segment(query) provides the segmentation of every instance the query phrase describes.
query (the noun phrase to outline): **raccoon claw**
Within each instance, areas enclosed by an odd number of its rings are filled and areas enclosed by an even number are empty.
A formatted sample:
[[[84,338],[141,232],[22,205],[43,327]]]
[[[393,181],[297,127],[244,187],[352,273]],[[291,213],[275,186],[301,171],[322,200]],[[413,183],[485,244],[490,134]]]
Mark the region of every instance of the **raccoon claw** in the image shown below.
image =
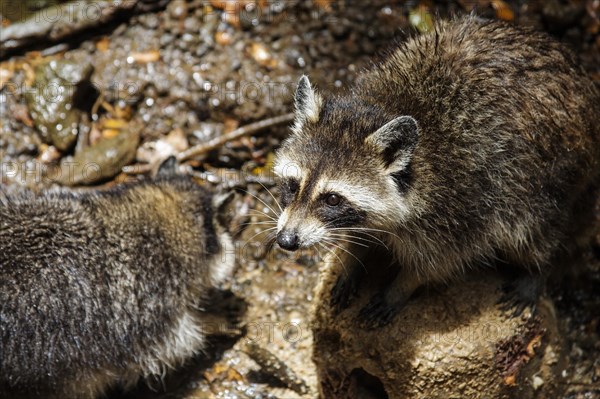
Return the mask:
[[[358,316],[360,320],[361,327],[365,329],[374,329],[386,326],[391,322],[400,309],[400,306],[396,305],[392,305],[387,302],[383,294],[376,294],[360,312]]]
[[[355,296],[358,290],[358,284],[360,279],[354,275],[350,275],[346,277],[339,277],[334,286],[331,292],[331,297],[330,304],[336,314],[345,309],[350,305],[351,301]]]
[[[535,313],[537,301],[542,291],[543,281],[540,277],[535,277],[527,276],[504,284],[501,289],[503,293],[498,301],[499,309],[505,312],[509,312],[512,317],[518,317],[522,315],[524,311],[528,308],[531,310],[531,315]]]

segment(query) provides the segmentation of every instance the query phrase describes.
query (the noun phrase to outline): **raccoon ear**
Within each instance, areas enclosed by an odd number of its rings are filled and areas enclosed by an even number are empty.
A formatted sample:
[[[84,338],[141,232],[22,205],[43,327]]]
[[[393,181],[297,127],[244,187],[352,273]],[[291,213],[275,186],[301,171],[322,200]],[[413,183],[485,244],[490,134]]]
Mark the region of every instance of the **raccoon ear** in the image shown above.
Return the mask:
[[[214,194],[212,202],[215,209],[216,210],[218,214],[219,213],[223,212],[229,203],[234,199],[235,195],[234,191],[229,191],[227,192]]]
[[[212,201],[215,212],[215,217],[219,224],[229,230],[233,217],[234,217],[232,212],[228,211],[227,207],[232,201],[235,197],[235,193],[232,191],[227,192],[214,194]]]
[[[296,126],[300,127],[306,120],[314,123],[318,121],[320,110],[322,103],[322,98],[312,87],[308,77],[304,75],[300,78],[295,96],[296,120]]]
[[[156,177],[165,177],[172,176],[177,174],[177,160],[175,156],[169,156],[168,158],[161,163],[156,174]]]
[[[417,144],[419,134],[416,120],[410,116],[402,116],[394,119],[383,126],[374,133],[368,136],[366,141],[379,148],[389,169],[396,171],[404,169],[409,163],[412,157],[413,152]]]

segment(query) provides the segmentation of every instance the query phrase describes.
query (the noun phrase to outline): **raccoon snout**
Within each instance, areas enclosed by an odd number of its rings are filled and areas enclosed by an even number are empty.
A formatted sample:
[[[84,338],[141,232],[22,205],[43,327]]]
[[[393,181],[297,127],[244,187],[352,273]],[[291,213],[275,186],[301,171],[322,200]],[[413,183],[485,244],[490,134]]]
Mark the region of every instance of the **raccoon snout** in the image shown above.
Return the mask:
[[[277,233],[277,242],[281,248],[286,249],[284,250],[294,251],[298,249],[300,245],[299,239],[298,235],[296,231],[282,230]]]

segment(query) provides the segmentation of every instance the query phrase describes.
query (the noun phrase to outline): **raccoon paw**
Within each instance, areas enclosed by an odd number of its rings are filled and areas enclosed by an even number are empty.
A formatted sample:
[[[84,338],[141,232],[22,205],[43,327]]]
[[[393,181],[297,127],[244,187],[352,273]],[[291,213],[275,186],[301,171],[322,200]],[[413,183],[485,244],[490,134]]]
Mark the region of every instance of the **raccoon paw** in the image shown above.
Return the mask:
[[[212,289],[208,293],[209,301],[205,310],[209,313],[213,313],[219,315],[232,324],[238,324],[242,322],[243,318],[247,311],[248,305],[243,299],[238,297],[230,290]]]
[[[368,304],[360,311],[358,316],[359,320],[359,323],[363,329],[374,329],[386,326],[390,323],[402,307],[401,304],[390,304],[386,299],[384,294],[380,293],[372,297]]]
[[[353,273],[348,276],[340,276],[336,282],[331,292],[330,304],[336,314],[347,308],[350,304],[352,300],[356,295],[360,279],[358,278],[357,273]]]
[[[528,307],[533,315],[536,309],[536,304],[543,290],[544,280],[541,276],[535,276],[527,275],[506,283],[501,287],[502,294],[498,302],[499,308],[505,312],[510,312],[512,317],[520,317]]]

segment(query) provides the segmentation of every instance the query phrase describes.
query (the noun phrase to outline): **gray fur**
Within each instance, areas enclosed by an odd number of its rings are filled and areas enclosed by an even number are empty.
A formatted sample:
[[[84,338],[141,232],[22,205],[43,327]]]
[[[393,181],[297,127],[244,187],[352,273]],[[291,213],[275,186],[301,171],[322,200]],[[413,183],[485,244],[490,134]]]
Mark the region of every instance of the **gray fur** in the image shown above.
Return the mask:
[[[95,398],[111,386],[135,384],[139,377],[162,376],[168,369],[178,366],[203,349],[202,313],[199,309],[207,292],[232,266],[231,239],[219,221],[212,194],[186,177],[172,177],[151,182],[118,186],[107,191],[82,193],[58,192],[39,195],[28,194],[0,196],[0,370],[0,397]]]
[[[575,236],[586,227],[590,208],[587,198],[600,170],[600,98],[597,88],[577,65],[573,55],[558,42],[531,29],[470,17],[438,24],[433,32],[414,37],[390,54],[388,59],[362,74],[347,94],[324,97],[318,111],[319,117],[314,123],[304,122],[282,146],[277,155],[275,170],[280,172],[284,210],[278,229],[302,232],[304,223],[312,223],[311,231],[319,231],[318,241],[335,241],[331,228],[354,228],[345,233],[357,236],[357,227],[388,231],[368,231],[388,243],[402,271],[397,279],[417,281],[406,292],[425,282],[446,281],[471,265],[500,258],[529,269],[544,270],[567,249]],[[416,121],[417,130],[380,128],[399,116]],[[338,189],[343,196],[342,207],[328,207],[323,198]],[[301,177],[285,176],[286,164],[293,164]],[[411,153],[410,162],[393,164],[397,155]],[[299,236],[300,242],[313,244],[316,238]],[[294,178],[299,188],[294,194],[288,188]],[[404,132],[388,142],[388,132]],[[391,153],[381,148],[392,142]],[[351,252],[359,249],[358,245],[350,245]],[[322,229],[313,227],[318,220]]]

